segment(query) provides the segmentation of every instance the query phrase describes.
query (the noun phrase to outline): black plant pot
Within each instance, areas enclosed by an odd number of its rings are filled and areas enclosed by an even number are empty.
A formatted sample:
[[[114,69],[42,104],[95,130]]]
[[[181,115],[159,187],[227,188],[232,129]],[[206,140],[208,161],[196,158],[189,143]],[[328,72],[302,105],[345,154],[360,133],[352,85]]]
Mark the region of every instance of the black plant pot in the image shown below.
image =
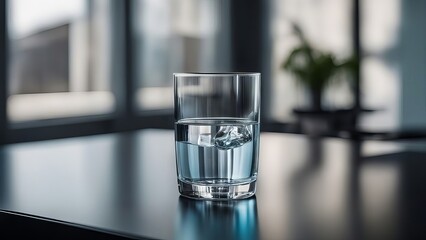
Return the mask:
[[[326,110],[295,109],[293,111],[296,116],[297,116],[298,122],[303,133],[311,136],[332,135],[338,132],[343,131],[350,131],[355,129],[357,113],[352,109]]]

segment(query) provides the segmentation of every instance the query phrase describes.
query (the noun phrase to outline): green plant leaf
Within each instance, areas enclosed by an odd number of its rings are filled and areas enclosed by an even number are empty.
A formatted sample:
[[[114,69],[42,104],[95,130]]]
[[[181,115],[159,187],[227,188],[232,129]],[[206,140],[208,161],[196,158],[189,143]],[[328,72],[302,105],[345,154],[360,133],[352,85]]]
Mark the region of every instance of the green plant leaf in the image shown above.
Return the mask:
[[[346,72],[353,75],[358,67],[358,60],[356,57],[352,57],[341,62],[337,63],[333,54],[320,51],[315,49],[309,44],[300,28],[296,25],[294,25],[294,31],[301,41],[300,45],[292,50],[281,66],[286,71],[294,75],[297,81],[307,88],[323,91],[324,88],[332,84],[336,81],[341,81],[344,79],[336,75],[340,72]]]

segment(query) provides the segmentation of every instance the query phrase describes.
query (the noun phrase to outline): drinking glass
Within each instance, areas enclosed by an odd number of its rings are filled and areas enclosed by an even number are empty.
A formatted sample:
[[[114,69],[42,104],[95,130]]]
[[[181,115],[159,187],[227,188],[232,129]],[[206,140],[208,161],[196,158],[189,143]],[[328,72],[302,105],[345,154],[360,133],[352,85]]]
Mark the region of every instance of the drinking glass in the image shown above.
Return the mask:
[[[186,197],[199,199],[222,200],[247,198],[255,194],[258,169],[260,97],[260,73],[175,73],[174,79],[175,128],[176,162],[179,193]]]

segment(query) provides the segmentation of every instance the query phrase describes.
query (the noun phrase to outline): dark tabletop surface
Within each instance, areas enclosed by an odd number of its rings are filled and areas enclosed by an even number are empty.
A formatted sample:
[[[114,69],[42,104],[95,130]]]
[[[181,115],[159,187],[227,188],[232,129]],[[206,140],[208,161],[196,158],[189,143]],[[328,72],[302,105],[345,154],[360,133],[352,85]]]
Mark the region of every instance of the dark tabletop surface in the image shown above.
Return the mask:
[[[426,237],[426,144],[419,142],[410,143],[369,141],[361,142],[333,138],[313,139],[306,136],[274,133],[262,133],[257,193],[255,197],[245,200],[222,202],[200,201],[186,199],[179,196],[177,189],[173,130],[142,130],[135,132],[103,135],[9,145],[0,148],[0,210],[0,228],[16,231],[40,229],[50,232],[79,232],[89,238],[121,237],[166,239],[412,239]],[[63,227],[52,227],[48,224],[57,224]]]

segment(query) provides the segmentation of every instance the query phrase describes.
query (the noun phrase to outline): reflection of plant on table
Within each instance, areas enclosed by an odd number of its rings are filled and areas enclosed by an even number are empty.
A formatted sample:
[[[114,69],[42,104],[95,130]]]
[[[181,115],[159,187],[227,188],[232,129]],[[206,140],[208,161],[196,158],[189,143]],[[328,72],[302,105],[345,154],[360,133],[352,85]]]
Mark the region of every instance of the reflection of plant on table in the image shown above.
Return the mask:
[[[338,73],[346,72],[353,75],[353,74],[357,67],[358,62],[356,58],[352,57],[342,61],[337,61],[335,57],[331,53],[323,52],[312,47],[306,39],[300,28],[296,25],[293,26],[296,34],[301,41],[301,44],[292,51],[282,65],[283,69],[293,74],[298,82],[303,86],[307,88],[311,96],[311,110],[316,111],[323,111],[322,104],[323,93],[326,87],[334,83],[344,79]],[[348,80],[352,79],[352,76],[345,78]]]

